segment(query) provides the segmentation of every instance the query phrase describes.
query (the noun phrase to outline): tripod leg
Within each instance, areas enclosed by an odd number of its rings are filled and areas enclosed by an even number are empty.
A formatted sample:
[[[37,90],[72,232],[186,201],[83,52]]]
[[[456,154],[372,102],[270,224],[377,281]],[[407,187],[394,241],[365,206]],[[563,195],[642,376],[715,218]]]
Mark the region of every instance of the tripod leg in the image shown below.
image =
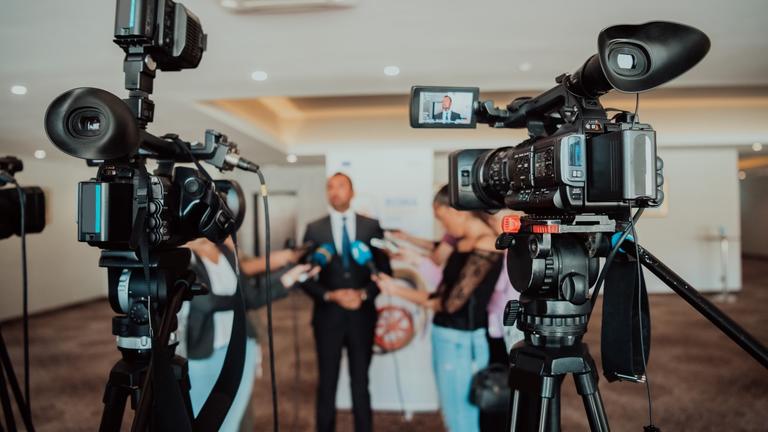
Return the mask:
[[[117,385],[110,379],[107,384],[103,400],[104,408],[99,429],[100,432],[105,432],[120,431],[122,426],[122,422],[129,390],[121,386]]]
[[[32,421],[26,400],[22,394],[21,389],[17,380],[9,354],[1,331],[0,332],[0,366],[5,372],[7,380],[12,392],[22,420],[27,430],[34,431]],[[8,403],[10,407],[10,395],[8,395]],[[15,425],[13,426],[8,425],[9,428],[15,428]],[[2,389],[6,389],[4,384]],[[0,371],[0,375],[2,375],[2,371]]]
[[[175,356],[173,362],[174,372],[181,392],[188,418],[194,419],[194,414],[192,406],[190,393],[191,387],[191,383],[189,378],[188,363],[186,359],[179,356]]]
[[[574,379],[578,393],[582,396],[583,401],[590,426],[591,432],[609,432],[610,430],[601,397],[597,385],[597,381],[593,372],[574,375]]]
[[[7,390],[4,373],[2,369],[0,369],[0,400],[2,404],[6,425],[10,432],[15,432],[15,420],[11,406],[10,397]],[[2,426],[0,423],[0,429]]]
[[[517,430],[518,414],[520,406],[520,390],[514,389],[511,402],[510,409],[510,413],[508,422],[508,426],[509,432],[516,432]]]
[[[539,421],[538,432],[547,432],[547,425],[549,418],[549,407],[550,399],[546,398],[542,398],[541,400],[539,417]]]
[[[562,381],[562,376],[543,376],[542,380],[540,398],[541,403],[540,407],[538,432],[560,432],[560,388]]]

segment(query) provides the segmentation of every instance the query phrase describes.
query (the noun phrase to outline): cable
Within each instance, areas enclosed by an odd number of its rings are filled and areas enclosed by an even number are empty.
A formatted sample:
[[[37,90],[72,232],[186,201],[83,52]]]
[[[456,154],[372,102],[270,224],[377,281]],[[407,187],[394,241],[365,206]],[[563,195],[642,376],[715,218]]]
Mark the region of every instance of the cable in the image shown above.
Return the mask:
[[[644,208],[639,208],[630,222],[630,226],[626,227],[622,235],[616,243],[606,259],[605,264],[601,270],[592,295],[591,302],[591,307],[588,316],[590,318],[597,300],[597,298],[608,269],[621,245],[630,233],[631,229],[643,213]],[[634,112],[631,127],[634,128],[637,119],[637,115],[639,108],[639,93],[636,93],[635,109]]]
[[[273,432],[279,432],[278,404],[274,354],[273,331],[272,298],[270,260],[271,247],[270,246],[270,225],[268,205],[268,191],[264,176],[259,167],[255,166],[253,170],[259,177],[264,208],[265,222],[265,256],[266,272],[265,272],[267,287],[266,286],[268,340],[271,384],[273,411]]]
[[[241,158],[237,165],[240,168],[247,171],[257,173],[261,186],[260,192],[263,198],[265,221],[265,261],[266,269],[265,273],[266,281],[266,291],[268,326],[268,340],[272,399],[273,411],[273,432],[279,432],[278,404],[274,354],[273,331],[272,302],[272,295],[270,261],[270,255],[271,251],[270,242],[270,228],[268,204],[268,191],[263,173],[261,171],[259,166],[251,162]],[[174,140],[179,147],[188,155],[196,166],[206,177],[211,182],[212,178],[193,155],[190,149],[179,140]],[[239,261],[236,261],[238,270],[237,274],[239,284]]]
[[[632,224],[631,224],[625,228],[621,236],[615,244],[606,259],[606,261],[599,275],[591,297],[591,307],[588,315],[588,319],[590,318],[593,311],[603,282],[607,274],[607,271],[611,264],[622,243],[623,243],[630,233]],[[634,224],[638,220],[643,213],[644,208],[639,208],[631,220]]]
[[[640,94],[636,92],[636,100],[634,113],[632,122],[631,127],[634,128],[636,121],[638,117],[639,104],[639,100]]]
[[[635,227],[635,222],[633,219],[630,223],[632,234],[634,238],[634,242],[638,281],[638,314],[639,326],[641,333],[640,337],[641,353],[645,374],[645,381],[648,404],[649,426],[652,430],[656,430],[653,420],[652,407],[652,403],[649,372],[648,373],[647,362],[642,331],[643,327],[642,316],[642,280],[643,270],[640,261],[640,256],[638,244],[639,241]]]
[[[30,386],[29,347],[29,325],[28,302],[28,281],[27,260],[26,237],[26,214],[25,196],[22,188],[14,179],[12,183],[15,185],[19,196],[20,212],[20,228],[21,246],[22,266],[23,296],[23,345],[24,367],[24,383],[27,414],[31,420],[31,410]]]

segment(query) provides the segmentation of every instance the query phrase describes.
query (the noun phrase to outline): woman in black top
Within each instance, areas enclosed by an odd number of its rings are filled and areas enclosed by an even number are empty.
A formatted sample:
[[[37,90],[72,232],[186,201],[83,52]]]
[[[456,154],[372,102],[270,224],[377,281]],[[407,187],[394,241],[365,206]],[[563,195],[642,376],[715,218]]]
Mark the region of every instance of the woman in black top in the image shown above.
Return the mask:
[[[472,212],[459,211],[450,207],[448,186],[444,186],[437,194],[433,203],[435,216],[445,228],[446,232],[459,240],[444,267],[442,280],[435,293],[429,294],[411,289],[382,274],[375,278],[382,292],[403,298],[434,310],[432,333],[433,364],[444,421],[450,432],[479,432],[479,411],[469,400],[472,374],[488,365],[489,351],[486,335],[487,317],[486,306],[491,296],[501,268],[501,255],[494,247],[496,234],[482,219]]]

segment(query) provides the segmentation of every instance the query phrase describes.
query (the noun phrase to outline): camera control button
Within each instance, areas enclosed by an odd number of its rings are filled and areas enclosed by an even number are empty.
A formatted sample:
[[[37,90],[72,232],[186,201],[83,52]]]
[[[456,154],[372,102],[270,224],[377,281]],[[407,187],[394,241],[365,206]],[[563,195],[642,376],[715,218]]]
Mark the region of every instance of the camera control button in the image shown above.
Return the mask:
[[[194,196],[201,194],[202,186],[199,180],[194,178],[190,178],[184,182],[184,187],[186,192]]]

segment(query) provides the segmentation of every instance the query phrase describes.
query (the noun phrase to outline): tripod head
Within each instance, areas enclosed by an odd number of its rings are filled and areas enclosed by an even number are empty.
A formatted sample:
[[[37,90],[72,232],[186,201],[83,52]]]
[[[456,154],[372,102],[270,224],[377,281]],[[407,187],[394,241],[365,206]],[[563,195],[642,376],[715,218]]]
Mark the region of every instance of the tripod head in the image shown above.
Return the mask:
[[[599,258],[606,256],[610,248],[609,237],[616,231],[616,222],[606,215],[580,215],[565,218],[545,219],[528,217],[508,216],[504,221],[505,233],[499,236],[496,243],[497,249],[507,250],[508,275],[513,286],[521,293],[519,301],[510,301],[505,312],[505,325],[516,325],[524,332],[527,342],[535,346],[546,347],[572,346],[580,341],[587,329],[587,325],[592,306],[588,301],[589,289],[597,279],[599,268]]]
[[[156,314],[171,320],[169,325],[172,332],[177,328],[175,315],[178,311],[178,307],[173,307],[172,299],[179,297],[181,301],[190,300],[196,295],[207,294],[208,290],[205,286],[195,282],[195,274],[188,268],[191,255],[189,249],[178,248],[152,252],[147,263],[149,278],[143,274],[144,264],[134,251],[106,250],[102,252],[99,265],[108,269],[108,296],[112,309],[120,315],[113,317],[113,333],[117,338],[117,345],[124,357],[148,354],[152,346],[153,324],[151,318]],[[171,339],[172,344],[176,346],[176,341]]]

